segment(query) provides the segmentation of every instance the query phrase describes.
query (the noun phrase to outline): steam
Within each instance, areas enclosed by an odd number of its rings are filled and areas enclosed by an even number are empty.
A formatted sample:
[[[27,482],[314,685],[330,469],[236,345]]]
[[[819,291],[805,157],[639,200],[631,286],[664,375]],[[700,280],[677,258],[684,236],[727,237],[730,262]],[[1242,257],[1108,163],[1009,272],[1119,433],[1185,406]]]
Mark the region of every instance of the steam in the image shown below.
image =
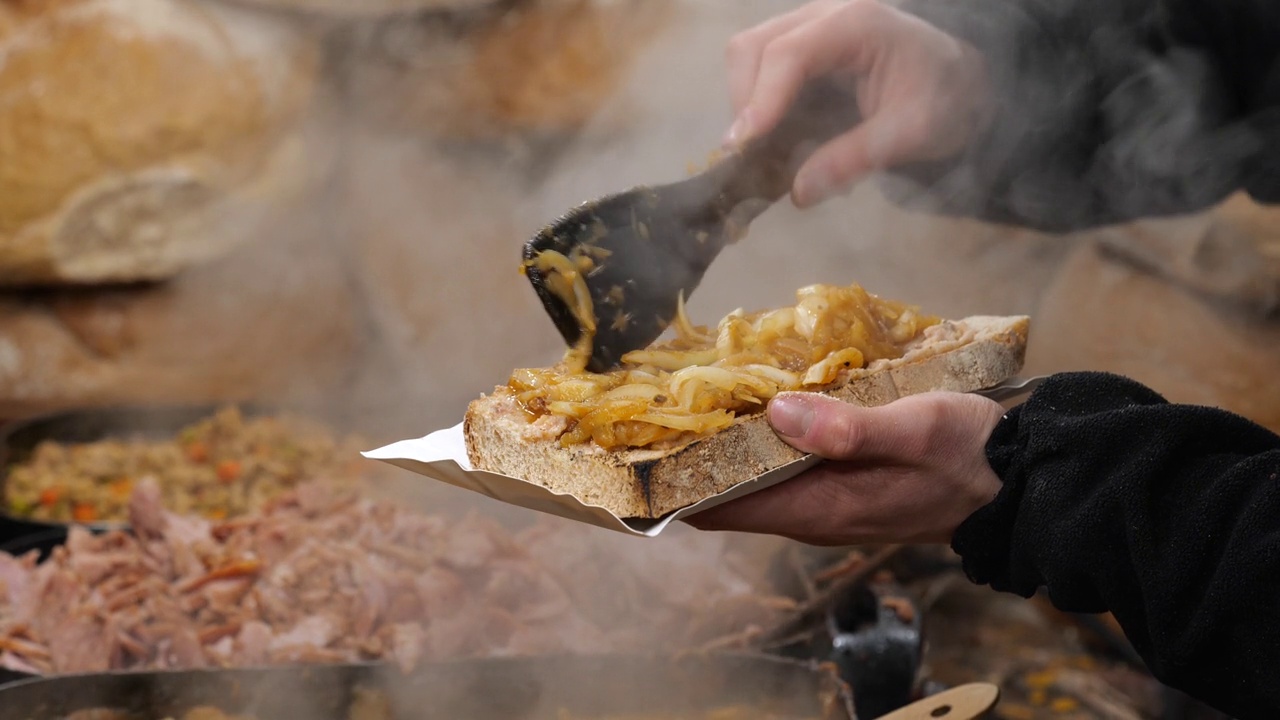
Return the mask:
[[[907,0],[909,9],[977,46],[987,58],[1000,111],[994,130],[959,162],[945,168],[923,168],[892,179],[887,185],[894,196],[918,209],[978,217],[1056,232],[1070,232],[1150,217],[1187,215],[1208,209],[1242,186],[1263,143],[1257,118],[1239,119],[1250,92],[1248,73],[1173,36],[1172,32],[1184,32],[1153,3],[1051,3],[1040,0],[955,6],[938,0]]]
[[[469,400],[503,380],[513,367],[547,364],[564,349],[558,335],[516,269],[520,244],[540,226],[585,199],[641,183],[670,181],[715,148],[730,118],[720,59],[729,35],[794,4],[785,2],[687,3],[601,114],[549,167],[530,169],[522,152],[449,152],[410,134],[391,135],[346,120],[337,137],[344,146],[343,172],[324,210],[332,214],[362,322],[357,367],[347,387],[326,389],[325,402],[340,396],[347,423],[384,440],[418,435],[459,421]],[[1201,58],[1178,52],[1159,54],[1142,49],[1130,39],[1098,33],[1088,51],[1048,60],[1043,75],[1021,79],[1013,96],[1028,114],[1002,130],[988,165],[960,169],[934,185],[926,204],[932,211],[991,211],[991,192],[1007,190],[995,219],[1024,221],[1050,229],[1066,229],[1085,218],[1105,223],[1137,214],[1203,207],[1226,194],[1240,160],[1257,145],[1247,129],[1222,126],[1226,102]],[[861,283],[877,294],[909,300],[944,315],[1030,313],[1068,245],[1059,239],[904,211],[885,202],[876,187],[864,186],[842,199],[802,213],[783,203],[757,220],[746,238],[726,251],[688,303],[694,320],[708,321],[739,307],[754,309],[790,303],[796,288],[815,282]],[[649,544],[581,528],[594,556],[614,558],[620,571],[654,580],[664,574],[664,555],[683,552],[704,559],[707,574],[723,573],[714,562],[728,540],[678,529]],[[429,511],[475,509],[520,523],[524,514],[443,486],[405,488],[404,501]],[[1098,62],[1119,78],[1104,97],[1088,79]],[[1076,154],[1089,139],[1075,133],[1079,128],[1106,133],[1106,143],[1095,152]],[[980,19],[991,37],[1004,30],[995,16]],[[1042,163],[1027,163],[1027,153],[1053,148]],[[608,608],[604,593],[582,601]],[[625,119],[624,133],[612,132]]]
[[[513,368],[553,363],[564,352],[563,342],[525,279],[517,273],[521,245],[542,225],[582,200],[639,183],[681,178],[689,161],[701,161],[715,148],[730,117],[720,56],[730,34],[779,10],[776,3],[684,3],[591,124],[547,164],[537,164],[523,138],[510,138],[510,145],[455,145],[369,122],[361,108],[339,106],[330,119],[332,139],[340,147],[339,176],[315,203],[312,227],[323,226],[342,257],[343,286],[316,295],[315,312],[322,313],[339,297],[359,323],[352,371],[342,386],[304,390],[300,400],[338,425],[369,437],[371,445],[426,433],[459,422],[470,400],[504,382]],[[385,482],[379,493],[420,511],[460,516],[473,510],[516,528],[543,521],[570,537],[591,568],[610,568],[599,591],[576,594],[585,611],[641,638],[652,634],[645,617],[613,614],[619,584],[656,594],[729,587],[740,593],[767,591],[767,586],[741,587],[744,563],[767,563],[781,540],[705,535],[680,526],[653,543],[545,518],[403,472]],[[710,316],[717,294],[736,302],[772,302],[724,285],[708,287],[702,311]],[[778,280],[776,296],[785,298],[804,282]],[[676,638],[649,638],[650,648]],[[671,577],[687,579],[671,587]],[[414,74],[423,83],[430,73]],[[440,57],[455,57],[442,47]]]

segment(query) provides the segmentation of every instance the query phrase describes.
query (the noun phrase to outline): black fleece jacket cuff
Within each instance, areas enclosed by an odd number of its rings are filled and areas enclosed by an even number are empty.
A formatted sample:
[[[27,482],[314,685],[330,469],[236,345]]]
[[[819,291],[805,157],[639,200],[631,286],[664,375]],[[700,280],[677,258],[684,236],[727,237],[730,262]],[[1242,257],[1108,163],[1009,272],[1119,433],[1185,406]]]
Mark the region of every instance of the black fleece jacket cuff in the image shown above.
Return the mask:
[[[1214,408],[1170,403],[1138,382],[1103,373],[1070,373],[1053,376],[999,422],[986,445],[988,460],[1003,484],[996,498],[964,520],[951,541],[972,581],[1026,597],[1043,587],[1056,607],[1069,612],[1112,612],[1157,678],[1240,718],[1280,717],[1280,626],[1273,622],[1280,593],[1280,436],[1238,415]]]

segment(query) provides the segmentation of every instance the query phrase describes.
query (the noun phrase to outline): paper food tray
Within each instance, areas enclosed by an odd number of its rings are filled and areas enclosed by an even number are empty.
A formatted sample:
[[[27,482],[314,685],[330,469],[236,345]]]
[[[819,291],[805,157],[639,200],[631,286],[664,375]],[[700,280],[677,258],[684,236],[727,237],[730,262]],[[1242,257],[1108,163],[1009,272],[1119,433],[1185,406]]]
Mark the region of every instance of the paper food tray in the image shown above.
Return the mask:
[[[619,517],[603,507],[586,504],[571,495],[558,493],[519,478],[472,469],[466,449],[462,422],[452,427],[436,431],[422,438],[403,440],[362,454],[368,458],[382,461],[424,476],[481,494],[502,502],[632,535],[655,537],[673,522],[723,503],[772,486],[796,476],[821,462],[820,458],[810,455],[751,479],[721,493],[675,511],[657,519]],[[1045,378],[1036,377],[1028,379],[1015,378],[977,393],[1002,401],[1031,392]]]

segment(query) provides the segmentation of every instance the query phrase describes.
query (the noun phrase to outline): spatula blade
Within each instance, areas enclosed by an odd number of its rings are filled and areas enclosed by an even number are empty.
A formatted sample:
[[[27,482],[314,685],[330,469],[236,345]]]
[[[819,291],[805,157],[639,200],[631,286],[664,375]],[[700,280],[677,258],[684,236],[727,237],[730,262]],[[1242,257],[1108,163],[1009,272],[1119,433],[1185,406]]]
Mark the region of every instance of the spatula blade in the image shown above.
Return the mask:
[[[680,297],[688,298],[701,282],[709,265],[726,243],[725,230],[681,209],[705,205],[702,183],[688,182],[656,187],[642,187],[582,204],[537,233],[523,248],[524,271],[566,343],[575,347],[585,331],[573,296],[565,294],[565,274],[541,259],[556,255],[568,261],[576,272],[580,272],[589,293],[595,328],[587,370],[601,373],[617,365],[628,351],[648,346],[665,332],[676,312]]]
[[[828,78],[812,81],[804,87],[784,118],[768,133],[727,155],[699,174],[680,182],[637,188],[583,204],[539,232],[524,248],[524,270],[556,326],[571,347],[579,348],[585,332],[594,332],[585,368],[602,373],[616,366],[628,352],[645,347],[658,338],[673,320],[681,297],[688,299],[725,245],[741,237],[751,221],[788,192],[801,165],[814,149],[857,123],[857,94],[847,80]],[[578,284],[579,292],[572,292],[570,280]]]

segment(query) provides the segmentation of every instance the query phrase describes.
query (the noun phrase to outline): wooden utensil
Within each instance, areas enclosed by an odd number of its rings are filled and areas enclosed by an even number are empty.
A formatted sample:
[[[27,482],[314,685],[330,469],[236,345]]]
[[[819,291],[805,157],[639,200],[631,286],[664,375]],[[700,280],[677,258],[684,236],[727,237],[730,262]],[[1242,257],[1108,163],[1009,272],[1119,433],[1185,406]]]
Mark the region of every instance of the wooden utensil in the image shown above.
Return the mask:
[[[770,132],[714,163],[709,169],[685,180],[665,185],[642,186],[584,203],[541,230],[525,245],[523,269],[560,333],[571,347],[591,348],[586,369],[600,373],[616,366],[627,352],[645,347],[658,338],[674,318],[681,298],[688,299],[721,249],[743,236],[749,223],[789,192],[798,170],[818,147],[855,126],[859,117],[855,93],[834,80],[814,80],[803,89],[783,120]]]
[[[972,683],[953,688],[918,701],[881,717],[877,720],[974,720],[982,717],[996,705],[1000,695],[999,688],[995,685],[987,683]]]

